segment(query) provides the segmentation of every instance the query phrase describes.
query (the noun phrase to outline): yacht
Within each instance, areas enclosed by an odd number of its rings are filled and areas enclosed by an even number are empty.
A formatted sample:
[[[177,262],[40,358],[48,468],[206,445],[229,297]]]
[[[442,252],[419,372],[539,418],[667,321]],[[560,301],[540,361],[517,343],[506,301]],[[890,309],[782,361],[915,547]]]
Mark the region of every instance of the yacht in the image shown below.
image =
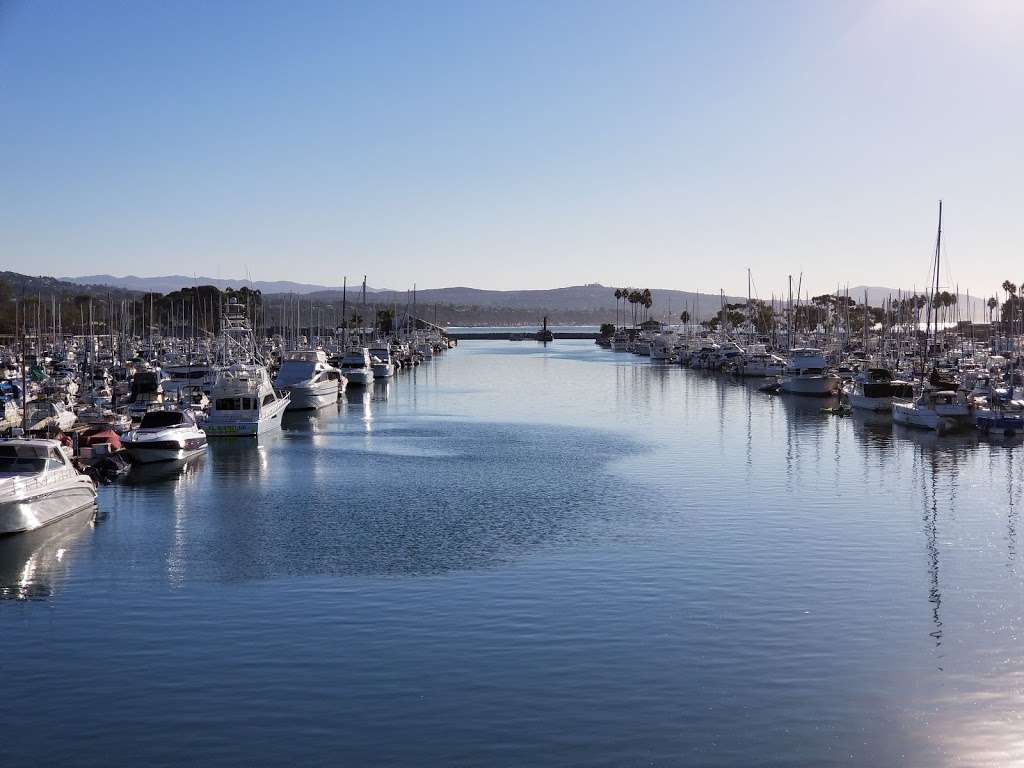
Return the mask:
[[[148,410],[161,407],[164,399],[160,370],[147,364],[137,368],[131,382],[131,388],[127,402],[129,415],[135,420],[141,419]]]
[[[797,348],[790,351],[790,357],[782,374],[779,378],[779,385],[782,392],[814,396],[828,396],[834,394],[839,384],[839,378],[827,371],[827,364],[821,350],[814,348]]]
[[[918,397],[911,399],[894,398],[892,402],[893,421],[898,424],[934,430],[940,433],[947,432],[971,423],[971,411],[963,393],[949,390],[937,390],[925,388]]]
[[[856,374],[851,382],[843,386],[843,392],[847,397],[850,406],[855,409],[880,412],[891,412],[894,397],[908,400],[913,398],[913,387],[910,383],[896,380],[888,369],[880,368],[870,368]]]
[[[629,337],[625,329],[623,328],[616,331],[613,337],[611,347],[614,352],[623,352],[628,351],[630,346]]]
[[[322,350],[298,350],[283,352],[281,368],[278,373],[276,383],[279,388],[288,392],[291,397],[288,410],[316,409],[337,402],[340,393],[344,391],[347,381],[338,369],[328,363],[326,353]]]
[[[656,336],[650,341],[649,350],[649,355],[652,361],[670,361],[675,357],[678,338],[673,332],[666,332]]]
[[[290,403],[290,397],[286,394],[280,396],[274,388],[266,368],[258,363],[235,363],[221,369],[217,375],[211,395],[210,409],[204,425],[207,435],[211,437],[228,436],[255,436],[280,426],[281,416]]]
[[[364,347],[360,347],[348,351],[343,357],[339,366],[341,371],[351,384],[364,386],[372,384],[375,376],[368,349]]]
[[[0,534],[10,534],[30,531],[65,518],[94,504],[97,496],[93,480],[77,471],[66,448],[54,440],[12,438],[0,441]]]
[[[75,413],[68,408],[61,402],[47,399],[29,401],[27,405],[24,420],[25,430],[32,432],[39,432],[47,430],[67,431],[73,427],[77,419]]]
[[[373,345],[368,349],[371,360],[371,365],[375,379],[387,379],[394,375],[395,367],[392,360],[390,346],[385,342],[381,342]]]
[[[742,359],[738,364],[737,371],[741,376],[758,377],[778,376],[784,372],[786,362],[780,357],[770,354],[764,344],[751,344],[747,349]]]
[[[146,463],[187,459],[205,450],[207,446],[206,434],[198,425],[192,411],[181,409],[155,410],[145,413],[138,428],[122,436],[121,443],[135,462]]]

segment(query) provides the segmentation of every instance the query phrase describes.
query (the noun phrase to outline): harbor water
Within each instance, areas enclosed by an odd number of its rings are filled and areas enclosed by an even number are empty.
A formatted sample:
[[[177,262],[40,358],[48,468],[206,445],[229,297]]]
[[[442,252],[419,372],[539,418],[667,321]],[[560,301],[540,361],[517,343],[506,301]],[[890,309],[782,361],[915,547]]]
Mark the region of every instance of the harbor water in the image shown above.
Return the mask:
[[[0,745],[0,765],[95,765],[657,766],[1004,765],[1024,762],[1024,568],[1017,543],[1024,465],[1017,445],[896,428],[888,418],[823,414],[824,401],[763,394],[754,383],[600,349],[590,342],[469,341],[429,363],[314,414],[287,414],[281,431],[258,440],[221,440],[188,465],[152,466],[100,490],[99,511],[0,542],[0,715],[8,730]]]

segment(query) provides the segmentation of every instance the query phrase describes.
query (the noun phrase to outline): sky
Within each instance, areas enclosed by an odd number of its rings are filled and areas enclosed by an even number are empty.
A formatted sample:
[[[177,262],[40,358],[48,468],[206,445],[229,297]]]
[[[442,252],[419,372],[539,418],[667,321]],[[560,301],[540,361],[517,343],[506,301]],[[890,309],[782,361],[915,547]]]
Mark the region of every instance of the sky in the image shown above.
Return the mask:
[[[782,292],[790,273],[817,291],[839,285],[923,286],[929,277],[940,197],[944,200],[943,286],[990,294],[1007,278],[1024,283],[1024,45],[1024,3],[1015,0],[847,2],[474,0],[469,2],[209,2],[0,0],[0,268],[31,274],[186,274],[339,284],[343,275],[396,289],[458,285],[497,289],[543,288],[592,282],[746,294],[748,267],[758,295]]]

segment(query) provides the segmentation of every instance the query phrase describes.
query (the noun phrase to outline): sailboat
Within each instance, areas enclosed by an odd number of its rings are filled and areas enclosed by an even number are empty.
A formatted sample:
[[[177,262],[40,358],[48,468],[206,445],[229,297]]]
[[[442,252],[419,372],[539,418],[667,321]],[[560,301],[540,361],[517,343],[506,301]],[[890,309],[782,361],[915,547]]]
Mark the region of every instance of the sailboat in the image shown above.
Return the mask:
[[[894,423],[933,430],[941,433],[951,431],[961,426],[971,424],[971,412],[965,394],[948,386],[934,386],[922,379],[919,392],[916,397],[908,399],[894,397],[892,403],[892,412]],[[942,225],[942,201],[939,201],[939,213],[934,264],[933,295],[938,294],[940,269]],[[925,349],[927,354],[933,328],[931,320],[933,303],[929,300]]]

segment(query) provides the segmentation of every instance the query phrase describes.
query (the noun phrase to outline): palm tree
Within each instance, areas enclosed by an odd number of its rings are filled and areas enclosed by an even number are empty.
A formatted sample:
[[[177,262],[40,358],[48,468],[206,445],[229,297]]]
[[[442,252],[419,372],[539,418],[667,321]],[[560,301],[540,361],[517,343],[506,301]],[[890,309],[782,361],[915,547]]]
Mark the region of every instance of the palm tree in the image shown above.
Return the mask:
[[[986,305],[989,311],[990,319],[990,326],[993,322],[992,317],[994,309],[999,305],[998,299],[994,296],[987,299]]]
[[[616,288],[614,292],[614,295],[616,299],[616,325],[618,324],[619,314],[619,302],[623,295],[622,289]]]
[[[690,320],[690,313],[685,310],[680,314],[679,318],[681,322],[684,326],[688,324]]]

